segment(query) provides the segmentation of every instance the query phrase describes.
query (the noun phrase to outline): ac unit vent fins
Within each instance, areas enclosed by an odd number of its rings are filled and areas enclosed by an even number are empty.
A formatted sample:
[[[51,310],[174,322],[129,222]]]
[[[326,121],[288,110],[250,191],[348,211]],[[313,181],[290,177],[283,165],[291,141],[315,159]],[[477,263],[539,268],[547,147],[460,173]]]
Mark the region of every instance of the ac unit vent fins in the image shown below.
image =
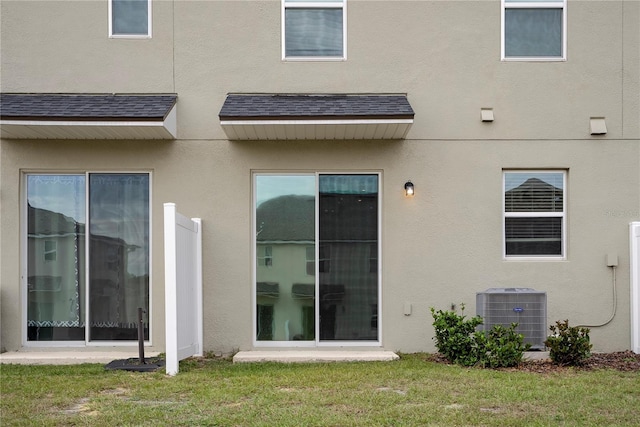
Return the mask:
[[[545,350],[544,342],[547,336],[547,320],[546,293],[529,288],[490,288],[482,292],[477,292],[476,297],[476,313],[483,318],[485,324],[478,326],[480,330],[488,331],[495,325],[501,325],[508,328],[512,323],[518,323],[517,332],[524,335],[524,342],[531,344],[531,350]]]

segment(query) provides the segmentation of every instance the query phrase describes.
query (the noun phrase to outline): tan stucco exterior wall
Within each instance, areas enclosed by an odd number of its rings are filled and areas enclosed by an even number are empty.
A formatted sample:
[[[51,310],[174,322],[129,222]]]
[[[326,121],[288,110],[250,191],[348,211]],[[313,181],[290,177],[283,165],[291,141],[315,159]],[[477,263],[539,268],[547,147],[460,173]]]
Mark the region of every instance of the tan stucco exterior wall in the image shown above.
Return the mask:
[[[612,323],[592,330],[593,349],[607,351],[629,348],[629,263],[628,222],[640,220],[640,41],[640,1],[569,2],[567,62],[500,62],[500,1],[443,2],[439,1],[348,1],[347,61],[337,62],[285,62],[281,60],[280,1],[154,1],[152,38],[143,40],[108,39],[107,2],[2,1],[1,6],[1,92],[178,93],[178,139],[174,141],[0,141],[0,221],[1,347],[10,351],[22,346],[21,263],[21,177],[24,172],[109,171],[151,171],[152,179],[152,343],[159,351],[164,348],[162,203],[175,202],[182,214],[203,218],[205,349],[223,352],[252,348],[252,171],[372,171],[381,173],[382,228],[382,346],[388,350],[433,351],[430,307],[445,308],[465,302],[468,314],[475,314],[475,293],[491,287],[529,287],[548,292],[548,323],[568,318],[572,324],[599,324],[607,320],[612,310],[612,270],[604,264],[606,254],[617,253],[617,311]],[[315,141],[229,142],[217,117],[227,92],[255,93],[406,93],[416,113],[414,125],[404,141]],[[567,170],[567,259],[563,261],[504,261],[502,257],[502,170],[511,168]],[[596,137],[589,135],[589,117],[606,117],[608,135]],[[407,200],[401,188],[408,178],[416,185],[416,197]],[[494,108],[494,123],[480,121],[480,107]],[[405,302],[412,305],[412,315],[404,315]]]

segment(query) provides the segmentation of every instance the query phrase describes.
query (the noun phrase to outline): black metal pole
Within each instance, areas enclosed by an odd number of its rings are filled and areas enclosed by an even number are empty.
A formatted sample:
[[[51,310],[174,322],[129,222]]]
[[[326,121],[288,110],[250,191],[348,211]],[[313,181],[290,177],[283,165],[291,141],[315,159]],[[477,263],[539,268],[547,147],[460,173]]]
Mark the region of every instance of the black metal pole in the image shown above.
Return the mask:
[[[144,353],[144,329],[143,316],[144,310],[140,306],[138,309],[138,337],[139,359],[139,364],[146,364]]]

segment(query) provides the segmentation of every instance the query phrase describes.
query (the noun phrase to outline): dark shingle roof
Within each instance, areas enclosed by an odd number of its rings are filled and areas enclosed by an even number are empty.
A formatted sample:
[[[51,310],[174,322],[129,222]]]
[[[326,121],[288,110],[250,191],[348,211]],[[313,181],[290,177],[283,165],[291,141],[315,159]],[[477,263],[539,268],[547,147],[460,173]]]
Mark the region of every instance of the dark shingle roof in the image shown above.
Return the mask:
[[[177,98],[176,94],[156,95],[84,94],[17,94],[1,93],[0,98],[0,117],[5,120],[70,120],[124,120],[129,121],[154,119],[159,120],[164,119],[176,102]]]
[[[414,112],[405,95],[319,95],[259,94],[255,95],[243,94],[229,94],[226,99],[219,114],[220,120],[229,120],[250,119],[254,120],[283,118],[288,119],[306,119],[310,118],[325,119],[336,118],[340,119],[357,118],[414,118]]]

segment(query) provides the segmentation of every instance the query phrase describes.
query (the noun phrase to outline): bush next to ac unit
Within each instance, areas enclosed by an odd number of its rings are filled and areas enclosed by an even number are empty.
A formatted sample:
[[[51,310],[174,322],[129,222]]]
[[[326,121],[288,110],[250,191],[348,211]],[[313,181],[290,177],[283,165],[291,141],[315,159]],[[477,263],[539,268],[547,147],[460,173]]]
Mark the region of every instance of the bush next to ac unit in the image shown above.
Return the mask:
[[[482,317],[478,316],[467,319],[464,315],[464,304],[462,304],[462,314],[458,314],[452,310],[443,311],[430,308],[434,320],[433,324],[435,331],[435,340],[436,348],[451,362],[465,366],[478,366],[494,368],[514,366],[522,361],[523,353],[531,346],[523,343],[524,336],[515,331],[517,324],[513,323],[509,328],[496,325],[488,332],[478,331],[476,327],[484,323]]]
[[[592,345],[590,343],[589,328],[579,327],[570,327],[567,320],[562,321],[556,321],[556,325],[550,325],[551,334],[544,343],[550,350],[550,358],[555,364],[564,365],[579,366],[590,357]]]

